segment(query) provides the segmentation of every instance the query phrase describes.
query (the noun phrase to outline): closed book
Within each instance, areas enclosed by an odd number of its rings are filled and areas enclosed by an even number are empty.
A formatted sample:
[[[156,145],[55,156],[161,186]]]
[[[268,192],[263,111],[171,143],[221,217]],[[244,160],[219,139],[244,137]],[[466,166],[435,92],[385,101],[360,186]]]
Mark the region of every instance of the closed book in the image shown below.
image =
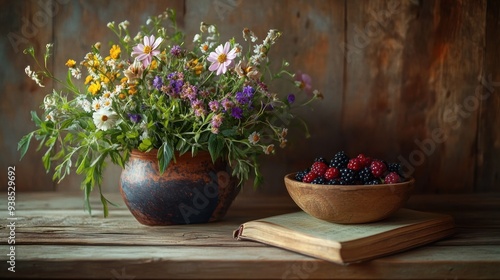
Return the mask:
[[[325,221],[315,218],[302,211],[255,220],[244,223],[232,233],[235,239],[246,240],[259,242],[340,264],[345,264],[359,262],[403,251],[439,240],[453,234],[455,230],[454,221],[450,215],[418,211],[402,208],[391,216],[381,221],[362,224],[338,224]]]

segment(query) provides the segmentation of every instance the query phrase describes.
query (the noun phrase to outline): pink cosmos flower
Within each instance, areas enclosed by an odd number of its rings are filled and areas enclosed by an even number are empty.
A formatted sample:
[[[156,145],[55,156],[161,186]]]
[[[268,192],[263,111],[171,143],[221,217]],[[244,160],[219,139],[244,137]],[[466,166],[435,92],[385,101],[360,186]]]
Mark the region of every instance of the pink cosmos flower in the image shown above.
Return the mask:
[[[224,74],[228,69],[232,62],[236,57],[236,49],[234,48],[230,51],[230,43],[226,42],[224,46],[220,44],[215,50],[215,52],[211,52],[207,59],[208,61],[212,63],[209,68],[210,71],[217,71],[216,75]]]
[[[163,40],[161,37],[155,39],[155,38],[154,34],[149,37],[145,36],[143,40],[144,40],[144,44],[139,44],[133,48],[132,56],[137,56],[136,59],[143,62],[144,67],[147,67],[152,61],[153,56],[157,56],[160,52],[161,51],[157,50],[158,46],[160,45]]]
[[[307,74],[297,71],[295,74],[295,82],[300,89],[304,90],[307,94],[311,94],[312,92],[312,81],[311,77]]]

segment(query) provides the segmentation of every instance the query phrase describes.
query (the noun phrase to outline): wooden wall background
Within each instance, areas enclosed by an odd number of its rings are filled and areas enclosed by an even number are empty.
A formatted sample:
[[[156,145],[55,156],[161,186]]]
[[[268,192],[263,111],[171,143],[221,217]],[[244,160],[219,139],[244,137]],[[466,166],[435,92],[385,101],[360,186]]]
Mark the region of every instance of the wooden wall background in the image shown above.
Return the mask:
[[[499,178],[500,158],[500,96],[500,49],[500,1],[410,0],[375,1],[239,0],[114,1],[88,0],[0,1],[0,76],[1,136],[0,141],[2,182],[6,182],[7,165],[16,166],[17,191],[74,191],[79,189],[79,178],[73,177],[56,186],[43,169],[39,153],[32,149],[21,163],[16,148],[19,139],[34,128],[28,111],[38,107],[50,85],[42,90],[24,75],[24,69],[31,60],[21,51],[31,43],[40,54],[48,42],[53,42],[56,56],[49,62],[57,75],[64,75],[66,70],[64,64],[69,57],[79,61],[95,41],[106,43],[114,37],[106,27],[107,22],[129,20],[131,29],[145,22],[148,15],[161,13],[167,7],[175,8],[179,16],[179,23],[190,37],[198,31],[200,21],[217,24],[222,36],[239,38],[242,28],[249,27],[262,39],[270,28],[276,28],[285,33],[272,54],[279,62],[282,57],[312,76],[314,85],[324,93],[325,100],[316,106],[314,112],[304,111],[300,113],[309,123],[313,137],[307,140],[294,134],[295,143],[264,162],[266,182],[259,192],[286,193],[282,180],[284,174],[304,168],[316,156],[330,157],[340,149],[354,155],[360,152],[392,160],[401,159],[408,162],[417,180],[417,192],[433,193],[480,192],[500,192]],[[119,168],[109,167],[105,181],[105,191],[118,191]]]

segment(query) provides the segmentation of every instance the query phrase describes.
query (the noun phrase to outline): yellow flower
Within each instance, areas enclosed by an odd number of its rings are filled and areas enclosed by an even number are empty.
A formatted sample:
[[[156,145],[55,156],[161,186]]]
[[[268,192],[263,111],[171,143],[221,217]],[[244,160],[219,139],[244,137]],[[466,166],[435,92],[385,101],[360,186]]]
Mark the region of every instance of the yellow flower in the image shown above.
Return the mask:
[[[72,68],[76,65],[76,61],[71,59],[68,59],[68,60],[65,65],[71,68]]]
[[[92,76],[88,75],[85,80],[84,84],[89,84],[92,80],[93,79]]]
[[[198,62],[198,59],[192,59],[194,60],[190,60],[187,64],[188,68],[192,69],[195,73],[196,75],[200,75],[202,72],[204,68],[202,64]]]
[[[114,59],[118,59],[120,57],[121,51],[120,47],[117,45],[113,45],[111,49],[110,50],[110,57]]]
[[[91,94],[95,95],[100,91],[101,87],[101,86],[99,82],[92,82],[90,86],[89,85],[88,90]]]
[[[155,70],[158,66],[158,64],[156,60],[153,60],[150,65],[150,68],[151,70]]]
[[[133,95],[137,93],[137,89],[135,85],[130,85],[128,90],[128,94],[131,95]]]
[[[104,82],[106,84],[108,84],[110,80],[106,75],[100,74],[99,73],[100,80]]]

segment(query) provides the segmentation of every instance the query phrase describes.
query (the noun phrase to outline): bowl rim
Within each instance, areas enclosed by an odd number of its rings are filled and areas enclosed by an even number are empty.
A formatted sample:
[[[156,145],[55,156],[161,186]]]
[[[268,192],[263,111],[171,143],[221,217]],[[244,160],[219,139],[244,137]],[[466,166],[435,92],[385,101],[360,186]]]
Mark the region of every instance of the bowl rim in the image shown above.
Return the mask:
[[[415,178],[411,177],[407,180],[403,182],[391,184],[366,185],[325,185],[306,183],[294,180],[294,175],[299,172],[294,172],[288,174],[284,176],[285,184],[288,186],[287,182],[292,182],[297,183],[293,185],[303,188],[307,188],[336,189],[340,189],[344,190],[347,189],[351,190],[368,189],[377,189],[381,188],[394,187],[413,186],[415,182]]]

